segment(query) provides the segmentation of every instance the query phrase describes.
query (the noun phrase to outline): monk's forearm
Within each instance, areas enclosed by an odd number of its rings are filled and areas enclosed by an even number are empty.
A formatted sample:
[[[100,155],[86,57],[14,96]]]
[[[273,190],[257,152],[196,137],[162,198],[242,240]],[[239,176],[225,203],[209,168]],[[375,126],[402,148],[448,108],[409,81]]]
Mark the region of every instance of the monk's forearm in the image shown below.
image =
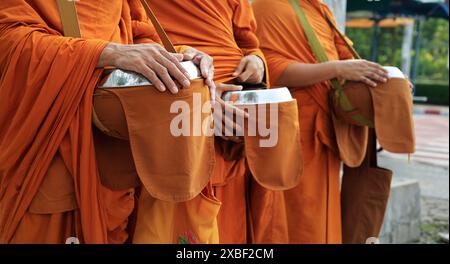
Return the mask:
[[[316,84],[324,82],[338,77],[338,63],[334,61],[329,62],[316,64],[294,63],[288,66],[282,75],[281,75],[276,84],[277,86],[298,87],[307,87]]]

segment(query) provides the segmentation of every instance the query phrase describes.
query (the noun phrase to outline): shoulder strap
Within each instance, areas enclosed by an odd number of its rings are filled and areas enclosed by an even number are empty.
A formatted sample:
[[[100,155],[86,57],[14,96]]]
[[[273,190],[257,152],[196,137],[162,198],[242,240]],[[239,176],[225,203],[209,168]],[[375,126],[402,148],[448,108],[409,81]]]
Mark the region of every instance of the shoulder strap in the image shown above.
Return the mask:
[[[335,31],[345,44],[349,50],[356,59],[361,59],[361,57],[359,54],[349,42],[348,40],[343,33],[339,30],[337,26],[332,20],[327,13],[322,10],[321,11],[321,12],[326,19],[328,23],[334,31]]]
[[[57,3],[65,36],[70,37],[74,37],[78,38],[82,36],[81,35],[76,9],[75,1],[61,0],[57,0]],[[155,28],[166,50],[172,53],[176,53],[176,50],[165,31],[158,20],[148,4],[146,0],[140,0],[146,12],[148,17]]]
[[[79,27],[79,23],[76,8],[75,1],[59,0],[57,0],[57,4],[59,11],[61,19],[63,29],[65,37],[81,38],[81,32]]]
[[[141,0],[141,2],[148,16],[156,30],[166,50],[172,53],[177,53],[175,48],[164,29],[150,7],[147,2],[149,0]]]
[[[329,61],[329,59],[318,38],[312,27],[309,22],[305,14],[300,6],[297,1],[299,0],[289,0],[296,14],[297,15],[301,25],[307,38],[311,48],[317,60],[321,63]]]

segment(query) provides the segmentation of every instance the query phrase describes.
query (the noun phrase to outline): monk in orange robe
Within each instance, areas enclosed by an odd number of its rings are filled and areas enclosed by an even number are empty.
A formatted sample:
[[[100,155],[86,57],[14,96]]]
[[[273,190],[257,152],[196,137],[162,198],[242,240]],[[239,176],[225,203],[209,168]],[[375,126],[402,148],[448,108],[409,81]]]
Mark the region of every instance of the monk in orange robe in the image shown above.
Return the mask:
[[[330,112],[329,93],[331,86],[328,80],[336,78],[343,80],[362,81],[372,86],[376,86],[376,82],[387,82],[387,76],[382,67],[377,64],[362,60],[352,60],[352,55],[338,35],[327,22],[324,12],[329,16],[334,17],[327,6],[319,0],[298,1],[325,50],[331,62],[319,64],[312,51],[296,14],[288,0],[254,0],[253,7],[258,24],[257,34],[261,43],[261,47],[267,59],[273,85],[290,87],[291,92],[298,102],[301,136],[304,159],[304,171],[300,184],[295,188],[284,193],[284,205],[286,209],[287,221],[290,243],[342,243],[341,224],[340,193],[340,159],[338,154]]]
[[[201,0],[177,1],[159,1],[155,0],[149,2],[175,45],[187,45],[198,49],[213,57],[215,70],[215,80],[217,84],[217,101],[224,106],[224,102],[220,98],[221,92],[241,89],[238,83],[258,84],[267,79],[265,68],[265,60],[263,54],[259,48],[259,43],[255,33],[256,25],[251,7],[248,0],[205,1]],[[242,156],[229,158],[224,158],[231,155],[239,147],[235,146],[230,148],[223,147],[234,143],[230,141],[224,142],[224,138],[216,137],[216,165],[213,178],[216,197],[223,203],[218,218],[220,243],[247,243],[249,240],[247,236],[247,195],[249,179],[247,175],[245,160]]]
[[[185,87],[190,85],[187,73],[183,72],[179,62],[184,59],[192,59],[195,55],[197,63],[202,64],[202,74],[212,87],[212,63],[209,57],[190,48],[188,54],[170,54],[158,44],[159,40],[139,0],[125,0],[103,3],[93,0],[76,1],[76,5],[83,39],[64,37],[56,1],[27,0],[1,0],[0,5],[0,203],[0,243],[64,243],[68,237],[76,237],[80,243],[123,243],[128,239],[127,226],[128,218],[134,207],[134,190],[112,191],[102,186],[99,180],[93,144],[92,127],[92,98],[94,89],[105,66],[111,66],[140,73],[147,77],[161,91],[178,92],[169,74]]]

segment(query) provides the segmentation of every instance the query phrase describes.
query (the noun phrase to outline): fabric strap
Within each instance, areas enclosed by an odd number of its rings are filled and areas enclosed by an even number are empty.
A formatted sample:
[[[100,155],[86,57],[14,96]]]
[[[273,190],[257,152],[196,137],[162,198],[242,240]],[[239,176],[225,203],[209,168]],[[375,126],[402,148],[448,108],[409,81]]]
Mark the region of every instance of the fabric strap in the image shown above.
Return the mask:
[[[61,0],[57,0],[57,5],[58,7],[64,33],[65,37],[81,38],[81,34],[76,8],[75,1]]]
[[[296,0],[289,0],[298,18],[308,40],[310,46],[317,60],[321,63],[328,62],[329,59],[314,30],[310,24],[303,10]],[[355,109],[350,101],[344,92],[344,89],[340,82],[336,79],[332,79],[331,82],[334,91],[335,99],[335,104],[338,104],[341,109],[349,113],[355,111]],[[350,44],[327,15],[325,15],[327,21],[333,29],[337,31],[340,36],[344,41],[351,51],[356,58],[360,58],[360,57]],[[355,114],[351,116],[355,121],[362,125],[366,126],[373,127],[373,123],[365,117],[359,114]]]
[[[163,44],[163,45],[167,51],[173,53],[177,53],[175,48],[164,29],[150,7],[147,2],[147,0],[141,0],[142,5],[143,5],[145,10],[146,10],[147,15],[151,21],[157,32]]]
[[[320,10],[323,15],[324,16],[331,27],[338,35],[340,37],[347,47],[352,54],[354,58],[358,59],[362,59],[362,58],[359,54],[353,47],[343,33],[339,30],[337,26],[332,20],[327,13],[326,13],[322,10]]]
[[[65,36],[68,37],[81,38],[81,33],[78,20],[76,8],[76,1],[72,0],[56,0],[58,7]],[[155,28],[164,46],[167,51],[172,53],[176,53],[176,49],[170,40],[167,34],[156,17],[146,0],[140,0],[146,12],[148,17]]]

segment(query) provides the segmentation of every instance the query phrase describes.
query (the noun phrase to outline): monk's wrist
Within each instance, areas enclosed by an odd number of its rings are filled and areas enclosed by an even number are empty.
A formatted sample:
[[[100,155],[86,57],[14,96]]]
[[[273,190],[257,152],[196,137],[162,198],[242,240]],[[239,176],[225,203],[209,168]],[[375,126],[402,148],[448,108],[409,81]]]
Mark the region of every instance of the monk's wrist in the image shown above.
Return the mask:
[[[99,58],[97,65],[98,68],[103,68],[109,66],[116,67],[117,65],[117,61],[120,53],[119,51],[120,47],[118,46],[121,44],[109,43],[104,49],[102,53]]]
[[[330,76],[329,80],[330,79],[340,79],[342,74],[340,65],[340,61],[328,61],[330,62],[326,62],[327,72],[329,72]]]

